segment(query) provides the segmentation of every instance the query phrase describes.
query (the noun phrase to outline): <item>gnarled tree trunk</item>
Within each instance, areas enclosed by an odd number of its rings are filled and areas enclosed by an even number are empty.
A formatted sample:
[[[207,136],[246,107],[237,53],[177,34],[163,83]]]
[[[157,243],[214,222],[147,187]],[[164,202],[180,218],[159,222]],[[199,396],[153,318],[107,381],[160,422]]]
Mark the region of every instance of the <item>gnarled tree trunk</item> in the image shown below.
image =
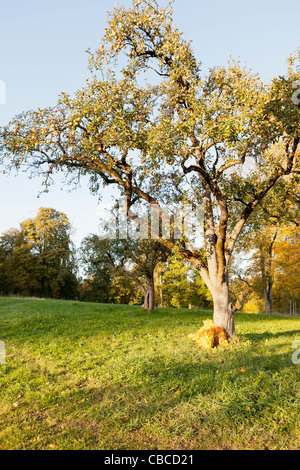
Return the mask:
[[[213,319],[215,326],[222,327],[225,331],[228,337],[235,335],[234,318],[234,314],[235,308],[230,300],[229,287],[228,267],[230,258],[230,253],[226,258],[226,236],[228,217],[228,212],[226,203],[224,199],[220,197],[219,201],[220,214],[218,230],[216,230],[212,205],[213,207],[210,188],[204,183],[203,197],[204,217],[204,226],[205,242],[207,261],[207,266],[206,273],[204,268],[200,273],[211,293],[213,300],[213,304],[214,310],[213,315]]]
[[[212,290],[213,304],[214,311],[213,312],[213,319],[215,326],[221,327],[225,329],[227,336],[231,337],[235,335],[234,317],[235,307],[230,301],[228,281],[226,280],[222,283],[217,282]]]
[[[145,289],[144,296],[144,309],[148,311],[152,311],[154,307],[154,282],[153,277],[147,279],[147,288]]]

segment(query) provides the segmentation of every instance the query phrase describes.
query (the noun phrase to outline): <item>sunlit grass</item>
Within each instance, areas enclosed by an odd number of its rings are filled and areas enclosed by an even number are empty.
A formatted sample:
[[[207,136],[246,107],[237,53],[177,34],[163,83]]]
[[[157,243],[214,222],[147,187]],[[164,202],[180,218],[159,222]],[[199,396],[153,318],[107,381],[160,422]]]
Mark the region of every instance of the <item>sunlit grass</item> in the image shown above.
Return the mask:
[[[156,309],[150,314],[137,307],[60,301],[0,298],[0,339],[6,344],[6,365],[0,365],[0,449],[226,449],[298,449],[300,444],[299,426],[300,366],[292,363],[293,342],[300,339],[300,319],[275,316],[236,314],[236,329],[241,342],[210,350],[200,350],[187,336],[202,326],[202,320],[212,317],[211,312],[179,309]]]

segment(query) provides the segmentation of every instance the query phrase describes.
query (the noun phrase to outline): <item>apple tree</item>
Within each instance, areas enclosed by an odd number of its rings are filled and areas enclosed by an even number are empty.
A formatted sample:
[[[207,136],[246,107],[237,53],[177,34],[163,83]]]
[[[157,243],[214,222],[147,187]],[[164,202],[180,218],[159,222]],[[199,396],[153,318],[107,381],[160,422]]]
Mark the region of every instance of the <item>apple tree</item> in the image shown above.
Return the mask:
[[[233,251],[244,226],[268,193],[272,191],[280,180],[295,176],[299,171],[299,126],[300,110],[295,83],[299,82],[299,52],[290,58],[286,74],[267,83],[235,61],[231,61],[225,66],[216,66],[206,74],[201,71],[201,65],[193,53],[192,45],[174,23],[172,4],[162,7],[154,0],[133,0],[130,9],[119,5],[109,14],[107,27],[98,49],[89,55],[90,76],[85,87],[72,96],[66,93],[61,95],[55,107],[26,112],[16,117],[0,131],[0,158],[5,171],[14,167],[45,176],[45,191],[51,183],[53,172],[64,171],[74,183],[79,175],[89,175],[91,184],[91,190],[98,193],[108,185],[116,185],[126,199],[129,217],[135,221],[134,204],[140,201],[164,212],[163,208],[169,204],[202,206],[204,215],[204,243],[202,248],[195,248],[187,236],[178,241],[165,237],[158,231],[152,236],[169,249],[176,247],[180,256],[189,262],[197,269],[212,295],[215,325],[224,328],[229,336],[234,335],[234,309],[230,301],[228,269]]]

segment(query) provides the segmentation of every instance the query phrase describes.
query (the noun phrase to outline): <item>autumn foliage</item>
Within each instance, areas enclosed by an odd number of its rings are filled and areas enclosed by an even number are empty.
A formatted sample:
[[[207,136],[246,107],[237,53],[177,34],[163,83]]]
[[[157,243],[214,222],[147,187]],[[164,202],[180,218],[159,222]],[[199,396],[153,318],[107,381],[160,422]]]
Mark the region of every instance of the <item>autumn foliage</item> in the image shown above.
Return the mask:
[[[167,205],[169,218],[173,206],[182,210],[186,205],[203,208],[203,248],[196,248],[192,237],[186,234],[178,243],[158,230],[153,237],[170,250],[178,249],[178,255],[196,269],[212,296],[215,325],[225,328],[227,334],[232,337],[235,332],[229,288],[229,268],[239,238],[268,196],[276,193],[278,186],[298,184],[300,169],[300,109],[298,100],[300,71],[300,50],[289,57],[285,74],[266,83],[237,61],[230,59],[227,65],[215,66],[206,73],[202,70],[200,60],[195,56],[192,45],[174,23],[172,3],[161,9],[156,0],[132,0],[131,7],[118,6],[109,14],[107,27],[97,50],[89,53],[89,69],[92,74],[84,87],[71,96],[68,92],[61,94],[55,107],[24,112],[0,129],[0,165],[7,174],[13,169],[28,171],[30,176],[43,176],[45,192],[53,182],[55,173],[63,171],[69,184],[77,186],[83,176],[89,178],[91,192],[102,195],[108,185],[114,185],[126,200],[129,219],[137,222],[138,214],[137,203],[150,207],[156,206],[161,221]]]
[[[221,345],[228,345],[228,341],[227,336],[223,328],[215,326],[213,320],[204,320],[203,323],[203,327],[197,332],[188,336],[192,340],[200,347],[210,349],[216,346]]]

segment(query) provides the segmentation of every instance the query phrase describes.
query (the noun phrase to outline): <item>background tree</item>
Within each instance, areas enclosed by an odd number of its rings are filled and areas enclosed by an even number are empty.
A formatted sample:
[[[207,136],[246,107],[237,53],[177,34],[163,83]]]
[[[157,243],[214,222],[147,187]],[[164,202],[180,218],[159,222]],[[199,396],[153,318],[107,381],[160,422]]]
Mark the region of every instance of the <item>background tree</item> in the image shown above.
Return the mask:
[[[40,208],[36,217],[22,222],[19,230],[15,229],[10,230],[1,236],[0,243],[1,267],[6,279],[6,286],[5,293],[11,293],[43,297],[66,298],[76,298],[77,284],[74,248],[70,238],[71,227],[66,215],[51,208]]]
[[[298,305],[299,310],[300,296],[300,237],[299,226],[295,225],[291,225],[280,229],[274,248],[275,262],[275,267],[276,271],[274,285],[274,302],[276,310],[281,311],[285,308],[295,305],[294,309],[289,307],[289,309],[292,313]]]
[[[0,294],[5,295],[13,293],[18,294],[18,289],[16,283],[16,252],[17,248],[21,245],[22,241],[22,237],[21,232],[17,229],[12,228],[7,231],[0,236]]]
[[[265,312],[269,314],[272,313],[272,292],[274,281],[274,246],[278,233],[279,228],[278,223],[268,223],[262,216],[255,219],[252,229],[247,231],[244,237],[242,237],[239,248],[243,254],[249,257],[251,261],[242,269],[236,269],[239,281],[238,285],[246,284],[248,288],[255,287],[263,294],[265,307]],[[253,278],[255,276],[255,283]]]
[[[82,240],[79,250],[79,262],[83,269],[85,277],[84,282],[81,283],[81,291],[80,298],[84,301],[91,301],[103,303],[107,303],[112,302],[111,288],[113,279],[112,268],[111,264],[107,256],[105,256],[107,247],[106,243],[101,244],[98,235],[90,235]]]
[[[299,280],[300,272],[299,265],[300,261],[299,244],[299,230],[297,226],[289,224],[279,228],[273,243],[271,238],[265,238],[261,251],[258,242],[256,245],[246,269],[244,269],[240,277],[236,276],[232,286],[234,289],[234,293],[241,301],[239,308],[246,312],[257,313],[264,311],[267,313],[278,312],[286,313],[293,312],[300,301],[299,290]],[[264,292],[265,280],[262,275],[261,262],[269,258],[270,254],[268,250],[271,242],[272,246],[272,257],[271,261],[272,275],[271,281],[272,309],[267,310]],[[258,241],[262,241],[261,236]]]
[[[30,251],[35,263],[35,278],[39,284],[38,295],[48,297],[65,298],[74,297],[76,289],[76,282],[74,256],[74,248],[71,241],[71,226],[66,215],[52,208],[40,208],[37,215],[34,219],[28,219],[21,223],[21,228],[24,239],[24,243],[30,247]]]
[[[166,268],[162,276],[162,286],[164,302],[164,306],[179,307],[177,308],[186,307],[191,303],[190,296],[190,283],[188,278],[189,270],[189,265],[183,261],[181,257],[179,258],[176,256],[172,256],[168,261]]]
[[[163,307],[181,307],[185,308],[189,307],[200,308],[211,308],[212,304],[210,294],[199,274],[192,266],[175,253],[164,263],[159,266],[159,281],[157,286],[158,290],[157,295],[158,302],[160,302]]]
[[[144,296],[141,290],[137,286],[136,284],[131,278],[124,275],[119,276],[117,275],[113,277],[110,292],[111,303],[141,305],[143,304]]]
[[[254,216],[249,219],[248,227],[242,235],[237,245],[237,250],[242,257],[248,257],[249,262],[241,268],[236,264],[231,268],[239,280],[235,283],[240,285],[242,294],[241,298],[245,297],[245,293],[250,293],[251,289],[257,294],[258,300],[262,292],[264,300],[264,311],[269,314],[272,313],[273,287],[280,269],[277,259],[280,255],[278,249],[281,244],[277,244],[277,240],[280,233],[288,233],[294,227],[299,227],[300,219],[299,178],[292,177],[287,181],[283,180],[277,185],[275,190],[267,196]],[[293,253],[298,257],[291,242],[289,246]]]
[[[110,279],[112,284],[116,283],[116,278],[124,276],[134,282],[144,296],[144,308],[151,311],[154,307],[154,272],[158,263],[165,261],[170,254],[170,250],[154,240],[114,239],[100,237],[96,235],[91,235],[84,239],[81,246],[81,258],[89,273],[101,270],[106,271],[107,275],[107,280]]]
[[[213,299],[215,324],[224,328],[230,337],[235,331],[232,305],[230,300],[228,271],[233,251],[242,230],[260,203],[282,178],[299,172],[299,105],[293,100],[295,93],[294,84],[299,78],[299,53],[290,58],[286,74],[265,85],[258,77],[233,61],[226,66],[212,68],[207,76],[201,73],[199,63],[194,55],[191,45],[173,23],[171,5],[161,9],[155,0],[133,0],[131,8],[117,7],[110,14],[107,27],[99,49],[90,55],[90,68],[94,74],[85,87],[72,98],[67,93],[61,96],[56,107],[23,113],[1,130],[0,156],[7,169],[23,167],[45,177],[46,191],[51,181],[53,171],[66,170],[72,175],[89,174],[92,191],[97,192],[103,184],[116,184],[126,198],[129,216],[134,219],[133,205],[139,199],[163,212],[163,204],[203,204],[205,241],[203,249],[196,249],[184,239],[179,250],[180,256],[196,268],[210,291]],[[170,249],[174,249],[174,242],[156,232],[157,240]],[[147,72],[148,83],[142,79],[141,72]]]

